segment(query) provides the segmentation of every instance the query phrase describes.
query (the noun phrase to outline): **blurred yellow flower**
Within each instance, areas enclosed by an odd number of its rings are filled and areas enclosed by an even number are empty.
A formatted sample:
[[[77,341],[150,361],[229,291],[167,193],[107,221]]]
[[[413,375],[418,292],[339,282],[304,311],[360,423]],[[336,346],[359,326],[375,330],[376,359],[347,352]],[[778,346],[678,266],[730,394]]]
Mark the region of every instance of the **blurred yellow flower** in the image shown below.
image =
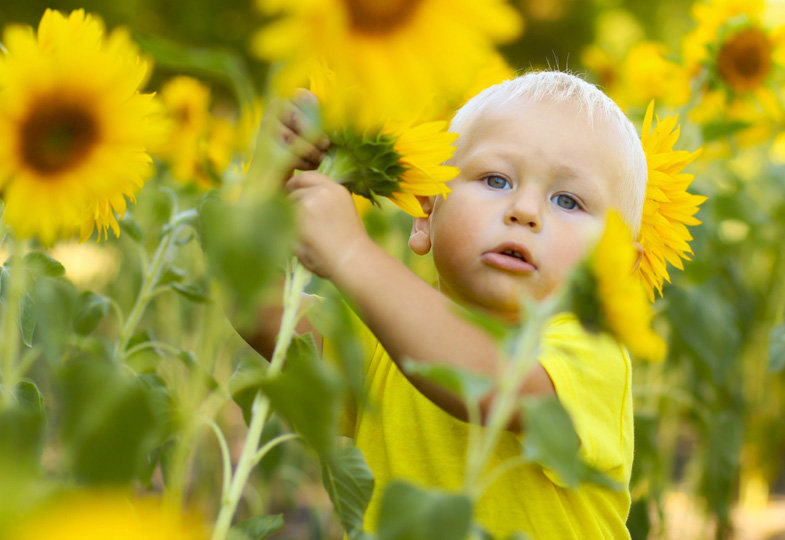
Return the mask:
[[[238,128],[226,118],[214,115],[210,111],[210,91],[208,87],[196,79],[185,76],[176,76],[165,83],[161,89],[161,97],[173,126],[172,134],[167,145],[161,149],[160,156],[169,163],[171,172],[175,179],[184,183],[192,182],[205,190],[216,185],[216,181],[229,165],[235,150],[241,143],[238,139],[248,137],[247,126],[240,122]]]
[[[764,0],[701,0],[692,5],[692,16],[698,26],[687,34],[682,41],[682,55],[686,66],[693,76],[700,70],[701,65],[709,59],[709,45],[717,40],[719,36],[719,29],[733,19],[744,17],[752,21],[759,21],[764,9]]]
[[[631,353],[640,359],[658,362],[664,358],[666,349],[664,340],[651,329],[653,314],[649,303],[639,281],[633,271],[636,259],[636,255],[630,231],[618,213],[610,212],[607,216],[605,229],[592,255],[592,266],[597,283],[597,291],[608,330],[629,348]]]
[[[207,536],[201,519],[193,514],[181,514],[154,497],[137,498],[110,491],[95,491],[68,495],[46,505],[25,519],[11,537],[16,540],[206,540]]]
[[[442,110],[442,102],[456,103],[471,85],[476,74],[494,57],[496,44],[513,39],[521,33],[523,25],[519,13],[504,0],[292,0],[288,2],[277,0],[256,0],[263,12],[280,16],[259,31],[252,45],[254,52],[263,59],[281,64],[275,75],[276,88],[285,95],[306,83],[314,62],[323,62],[334,71],[344,92],[353,94],[348,102],[359,108],[385,111],[394,119],[400,111],[408,116],[417,110],[425,120]]]
[[[781,89],[771,87],[785,61],[785,25],[769,29],[763,21],[764,0],[709,0],[696,3],[692,11],[697,27],[685,36],[682,42],[682,53],[686,69],[692,78],[700,83],[700,99],[691,117],[694,121],[709,125],[736,126],[730,133],[738,133],[737,141],[743,144],[760,142],[770,136],[773,128],[772,122],[781,122],[785,116],[775,92]]]
[[[651,304],[647,299],[640,281],[634,273],[636,254],[630,230],[616,211],[607,213],[605,229],[596,246],[583,265],[576,270],[570,285],[570,295],[573,311],[589,331],[603,331],[612,335],[628,348],[633,355],[643,360],[660,361],[664,358],[666,350],[665,342],[651,327],[653,316]]]
[[[681,65],[666,58],[668,51],[666,46],[657,42],[641,41],[630,47],[623,58],[614,58],[598,46],[593,44],[582,52],[583,63],[597,75],[600,84],[612,99],[623,108],[642,107],[653,99],[672,106],[679,106],[687,102],[690,96],[690,83],[688,73]]]
[[[141,59],[127,32],[118,29],[106,36],[100,20],[79,9],[66,16],[56,11],[46,10],[35,35],[30,27],[9,26],[2,37],[8,53],[0,56],[0,156],[0,188],[6,205],[4,219],[20,237],[38,237],[43,244],[52,244],[59,238],[81,232],[82,239],[89,237],[95,227],[104,235],[109,227],[118,235],[119,229],[116,216],[124,214],[127,198],[132,201],[153,171],[149,149],[163,141],[167,128],[153,95],[138,92],[148,75],[148,64]]]
[[[648,179],[640,232],[638,239],[643,251],[639,269],[639,273],[651,301],[655,299],[654,289],[662,296],[663,280],[671,281],[667,268],[667,262],[679,269],[683,269],[682,259],[688,259],[692,251],[688,242],[693,239],[686,227],[702,223],[694,216],[707,197],[691,194],[686,191],[694,178],[693,174],[682,173],[683,169],[698,157],[700,149],[694,152],[676,151],[673,148],[679,137],[678,116],[668,117],[661,121],[657,117],[657,125],[652,129],[654,103],[650,102],[647,109],[642,128],[641,139],[648,165]]]

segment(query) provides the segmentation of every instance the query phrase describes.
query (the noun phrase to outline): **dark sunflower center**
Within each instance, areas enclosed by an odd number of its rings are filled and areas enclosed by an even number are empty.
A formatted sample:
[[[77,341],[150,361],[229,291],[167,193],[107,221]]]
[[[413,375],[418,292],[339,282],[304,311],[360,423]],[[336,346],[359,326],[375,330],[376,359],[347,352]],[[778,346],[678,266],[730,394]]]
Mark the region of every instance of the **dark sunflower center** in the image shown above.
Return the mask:
[[[772,66],[772,45],[765,33],[757,28],[749,28],[736,34],[723,43],[718,54],[717,64],[719,73],[725,82],[733,89],[739,92],[749,91],[763,83]]]
[[[43,175],[56,174],[76,165],[88,156],[98,138],[98,126],[92,114],[82,105],[54,100],[38,106],[21,124],[21,155],[26,165]]]
[[[385,34],[390,33],[407,23],[416,12],[422,0],[344,0],[349,13],[351,26],[357,32],[369,34]]]

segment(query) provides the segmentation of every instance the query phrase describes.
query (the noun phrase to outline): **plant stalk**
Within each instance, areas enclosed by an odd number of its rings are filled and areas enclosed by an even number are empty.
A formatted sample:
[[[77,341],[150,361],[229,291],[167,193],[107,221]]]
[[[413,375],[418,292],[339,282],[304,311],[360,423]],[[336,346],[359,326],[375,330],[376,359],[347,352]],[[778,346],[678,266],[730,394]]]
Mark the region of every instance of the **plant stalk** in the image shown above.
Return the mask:
[[[262,431],[270,411],[270,400],[262,393],[258,391],[253,401],[251,418],[242,451],[228,489],[228,496],[223,499],[212,535],[212,540],[225,540],[244,489],[251,472],[263,454],[259,449]],[[295,259],[292,259],[284,286],[283,311],[280,328],[266,377],[273,377],[282,371],[288,349],[293,337],[298,316],[301,296],[310,277],[310,272]]]

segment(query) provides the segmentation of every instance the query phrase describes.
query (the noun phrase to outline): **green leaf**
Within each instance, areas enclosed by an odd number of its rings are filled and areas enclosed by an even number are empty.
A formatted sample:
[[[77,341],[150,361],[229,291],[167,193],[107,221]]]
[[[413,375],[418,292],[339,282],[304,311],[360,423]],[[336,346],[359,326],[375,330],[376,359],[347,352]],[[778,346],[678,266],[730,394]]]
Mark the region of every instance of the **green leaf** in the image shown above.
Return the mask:
[[[125,371],[107,359],[101,359],[91,354],[73,359],[61,368],[58,387],[61,398],[60,432],[67,469],[80,481],[90,484],[126,484],[142,471],[145,457],[154,446],[158,429],[150,392],[139,379],[128,377]]]
[[[722,527],[726,527],[730,522],[730,508],[736,491],[741,452],[746,424],[744,415],[736,411],[726,410],[714,414],[708,423],[703,427],[707,430],[701,458],[699,462],[702,468],[699,484],[699,492],[716,515]]]
[[[179,283],[183,281],[186,276],[186,271],[178,267],[170,265],[165,268],[158,280],[158,285],[164,285],[172,283]]]
[[[284,522],[282,514],[277,514],[261,517],[256,517],[245,520],[237,524],[229,531],[228,540],[262,540],[277,532],[283,528]]]
[[[24,343],[27,347],[32,347],[33,334],[37,324],[36,311],[33,298],[30,294],[25,294],[22,300],[19,322],[21,336]]]
[[[136,242],[140,244],[144,242],[144,234],[138,223],[130,213],[126,213],[122,220],[119,221],[119,225],[122,231],[124,232]]]
[[[172,283],[171,288],[176,292],[190,301],[196,303],[206,303],[210,301],[210,298],[207,292],[205,292],[203,288],[195,284],[184,285],[179,283]]]
[[[324,299],[311,304],[306,313],[309,319],[319,333],[324,336],[329,336],[336,350],[337,363],[344,382],[351,394],[351,398],[359,405],[365,403],[366,397],[363,370],[363,352],[355,323],[356,318],[334,287],[322,281],[327,290],[318,292]]]
[[[482,329],[498,342],[501,343],[507,340],[515,329],[511,330],[510,326],[504,323],[499,319],[491,316],[478,310],[462,306],[455,306],[456,313],[463,318]]]
[[[111,305],[109,299],[99,294],[90,291],[86,291],[80,295],[79,302],[80,307],[78,309],[73,322],[74,330],[81,335],[88,335],[95,329],[103,317],[107,314]]]
[[[58,363],[62,361],[64,351],[73,335],[73,321],[78,302],[78,292],[72,283],[63,278],[48,278],[44,277],[37,280],[31,288],[33,318],[37,323],[35,329],[35,342],[42,347],[44,358],[51,363]]]
[[[261,382],[261,388],[269,398],[276,411],[291,424],[320,455],[329,456],[333,451],[335,439],[339,432],[339,417],[342,400],[339,382],[335,374],[330,371],[320,358],[311,335],[295,336],[287,352],[286,364],[282,373],[271,379],[266,379]]]
[[[753,124],[743,121],[718,121],[705,124],[702,129],[704,142],[709,142],[728,137],[752,126]]]
[[[10,406],[0,409],[0,471],[8,465],[31,473],[38,468],[43,450],[45,438],[46,417],[41,394],[34,382],[28,379],[23,379],[15,389],[16,403]]]
[[[371,498],[374,486],[374,478],[360,450],[355,447],[347,447],[341,449],[334,454],[322,460],[322,480],[336,512],[344,529],[350,537],[363,530],[363,518]]]
[[[24,266],[35,276],[42,276],[57,277],[62,276],[65,272],[64,266],[59,262],[47,254],[40,252],[29,252],[24,257]]]
[[[777,326],[772,329],[769,338],[769,354],[768,371],[772,373],[780,373],[785,367],[785,323],[784,323]]]
[[[471,530],[472,504],[469,498],[464,495],[450,494],[437,491],[426,491],[407,483],[396,481],[389,484],[383,494],[379,511],[378,532],[379,540],[418,540],[427,539],[452,540],[465,540]]]
[[[556,473],[567,486],[574,487],[583,482],[592,482],[614,489],[621,488],[617,483],[580,459],[578,453],[580,441],[567,412],[556,397],[526,399],[523,404],[525,417],[525,436],[523,445],[525,457]]]
[[[426,379],[460,396],[465,403],[475,404],[488,393],[492,385],[492,379],[485,375],[473,373],[457,367],[446,364],[425,363],[406,359],[403,362],[405,372],[409,375],[415,375]]]
[[[211,274],[219,281],[236,315],[235,323],[242,327],[244,323],[253,324],[258,314],[259,305],[267,292],[267,287],[279,281],[283,274],[283,270],[292,253],[291,249],[295,238],[294,217],[290,201],[278,197],[253,207],[244,207],[222,201],[215,192],[205,196],[200,208],[199,232]]]

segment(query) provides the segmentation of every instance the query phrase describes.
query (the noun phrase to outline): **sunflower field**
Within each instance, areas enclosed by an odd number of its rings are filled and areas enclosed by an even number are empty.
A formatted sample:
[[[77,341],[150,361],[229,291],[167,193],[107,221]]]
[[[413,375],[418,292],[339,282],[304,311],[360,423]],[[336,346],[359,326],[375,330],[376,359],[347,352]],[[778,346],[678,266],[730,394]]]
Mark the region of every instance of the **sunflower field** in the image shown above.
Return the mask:
[[[347,187],[372,239],[429,284],[438,278],[431,257],[414,255],[407,245],[413,216],[424,216],[423,197],[448,195],[455,139],[447,127],[454,112],[478,91],[527,70],[568,70],[597,85],[621,107],[639,131],[648,162],[649,179],[639,242],[643,253],[637,279],[626,284],[615,269],[635,259],[624,224],[609,214],[606,231],[565,292],[582,323],[613,334],[631,351],[635,441],[627,528],[633,539],[785,539],[785,0],[271,0],[82,2],[33,0],[0,5],[0,540],[96,539],[493,539],[472,513],[473,505],[487,481],[488,456],[515,410],[527,418],[522,458],[558,472],[568,485],[614,483],[582,462],[570,417],[557,401],[521,401],[516,391],[530,368],[543,323],[558,305],[527,303],[527,321],[513,333],[481,314],[468,315],[513,352],[484,429],[472,431],[463,489],[448,492],[399,481],[374,494],[374,477],[361,452],[341,435],[344,405],[365,399],[354,320],[334,286],[307,271],[296,255],[298,225],[292,201],[281,187],[291,169],[317,168]],[[328,155],[324,161],[294,158],[269,119],[282,111],[307,87],[321,103],[300,106],[315,128],[304,135]],[[419,375],[462,396],[471,417],[492,381],[455,369],[424,365]],[[263,359],[235,329],[269,324],[261,305],[276,305],[277,342]],[[322,362],[312,336],[296,331],[304,317],[332,340],[341,362]],[[321,300],[302,306],[303,291]]]

